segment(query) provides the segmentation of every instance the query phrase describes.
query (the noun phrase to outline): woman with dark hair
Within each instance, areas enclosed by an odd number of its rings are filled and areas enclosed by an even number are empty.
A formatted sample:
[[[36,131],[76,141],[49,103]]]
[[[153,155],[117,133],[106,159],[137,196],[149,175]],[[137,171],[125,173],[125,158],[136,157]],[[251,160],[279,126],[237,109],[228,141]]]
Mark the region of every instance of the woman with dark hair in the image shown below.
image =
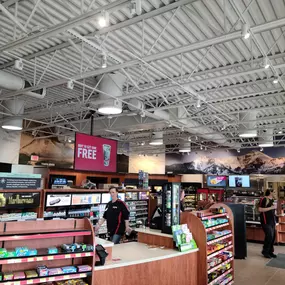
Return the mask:
[[[95,231],[97,232],[104,222],[107,221],[107,228],[110,239],[114,244],[119,244],[121,239],[125,232],[130,233],[132,230],[129,225],[129,211],[126,205],[123,201],[118,198],[118,189],[115,187],[110,187],[109,192],[111,196],[111,201],[106,205],[104,214],[96,226]]]

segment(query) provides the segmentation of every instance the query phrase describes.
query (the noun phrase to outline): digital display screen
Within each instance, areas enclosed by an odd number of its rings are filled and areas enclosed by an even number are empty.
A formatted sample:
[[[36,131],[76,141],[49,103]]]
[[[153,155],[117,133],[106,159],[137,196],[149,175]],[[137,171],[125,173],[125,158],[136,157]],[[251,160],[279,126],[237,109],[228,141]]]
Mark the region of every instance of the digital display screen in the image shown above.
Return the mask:
[[[207,176],[207,186],[214,187],[226,187],[227,185],[227,177],[225,176]]]
[[[139,200],[148,200],[148,197],[147,192],[139,192]]]
[[[242,175],[238,176],[229,176],[229,187],[237,187],[244,188],[242,187],[246,188],[250,187],[250,177],[245,175]]]
[[[67,185],[67,179],[65,178],[57,178],[53,181],[53,185]]]
[[[102,196],[101,204],[102,202],[102,204],[106,204],[111,201],[111,195],[108,193],[103,193]],[[123,200],[121,201],[125,201],[125,193],[118,193],[118,199]]]
[[[116,172],[117,164],[117,141],[84,134],[76,133],[75,141],[74,156],[74,169],[77,170],[95,171],[110,172]]]

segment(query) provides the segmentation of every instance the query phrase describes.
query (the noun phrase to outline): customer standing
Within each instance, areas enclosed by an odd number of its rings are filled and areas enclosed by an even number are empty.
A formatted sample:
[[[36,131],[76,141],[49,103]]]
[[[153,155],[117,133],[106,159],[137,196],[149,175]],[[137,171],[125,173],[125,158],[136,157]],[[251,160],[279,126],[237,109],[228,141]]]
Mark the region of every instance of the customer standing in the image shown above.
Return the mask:
[[[265,195],[260,201],[259,207],[258,209],[260,213],[260,219],[263,230],[265,234],[264,246],[263,247],[262,253],[264,257],[269,258],[274,258],[278,257],[274,254],[275,231],[276,220],[275,215],[275,209],[273,195],[273,190],[266,190]]]
[[[114,244],[119,244],[122,236],[124,235],[125,231],[130,233],[133,230],[129,226],[129,211],[126,205],[122,200],[118,199],[118,190],[114,187],[110,187],[109,191],[111,196],[111,201],[106,205],[104,214],[102,219],[100,220],[95,228],[95,232],[97,232],[101,226],[107,220],[107,228],[110,239]]]

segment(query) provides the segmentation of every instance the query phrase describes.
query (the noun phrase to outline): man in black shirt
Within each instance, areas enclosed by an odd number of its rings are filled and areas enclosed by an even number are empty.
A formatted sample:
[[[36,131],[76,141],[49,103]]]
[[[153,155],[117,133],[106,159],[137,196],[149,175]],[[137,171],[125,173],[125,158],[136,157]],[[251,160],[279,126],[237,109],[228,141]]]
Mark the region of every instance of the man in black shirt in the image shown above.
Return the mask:
[[[261,223],[265,236],[264,244],[262,252],[263,256],[267,258],[274,258],[278,257],[274,254],[275,231],[276,220],[275,217],[275,209],[273,195],[273,190],[266,190],[265,197],[261,198],[259,206],[260,218]]]
[[[103,217],[99,222],[95,228],[95,231],[98,231],[101,225],[107,220],[107,228],[110,239],[114,244],[120,243],[121,237],[124,235],[125,231],[130,232],[133,230],[129,226],[129,211],[126,205],[122,200],[118,199],[118,191],[115,187],[111,187],[109,190],[111,197],[111,201],[106,205],[105,210]]]

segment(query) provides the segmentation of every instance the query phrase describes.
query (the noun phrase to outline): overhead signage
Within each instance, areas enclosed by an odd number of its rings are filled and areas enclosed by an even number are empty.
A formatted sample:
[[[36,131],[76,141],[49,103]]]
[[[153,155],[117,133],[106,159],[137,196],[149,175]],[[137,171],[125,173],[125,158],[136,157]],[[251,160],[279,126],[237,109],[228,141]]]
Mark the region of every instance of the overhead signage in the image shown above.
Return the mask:
[[[40,193],[0,193],[0,209],[3,208],[7,209],[28,208],[35,208],[39,206],[40,204]]]
[[[70,206],[71,204],[71,194],[48,194],[46,200],[46,207],[55,207],[66,206]]]
[[[72,205],[83,205],[100,204],[101,202],[101,194],[97,193],[95,194],[72,194]]]
[[[25,174],[5,173],[0,173],[0,189],[40,189],[41,187],[41,175],[37,174]]]
[[[88,135],[79,133],[77,133],[75,138],[74,159],[74,169],[77,170],[95,171],[110,172],[116,172],[117,160],[117,141],[102,138]]]

